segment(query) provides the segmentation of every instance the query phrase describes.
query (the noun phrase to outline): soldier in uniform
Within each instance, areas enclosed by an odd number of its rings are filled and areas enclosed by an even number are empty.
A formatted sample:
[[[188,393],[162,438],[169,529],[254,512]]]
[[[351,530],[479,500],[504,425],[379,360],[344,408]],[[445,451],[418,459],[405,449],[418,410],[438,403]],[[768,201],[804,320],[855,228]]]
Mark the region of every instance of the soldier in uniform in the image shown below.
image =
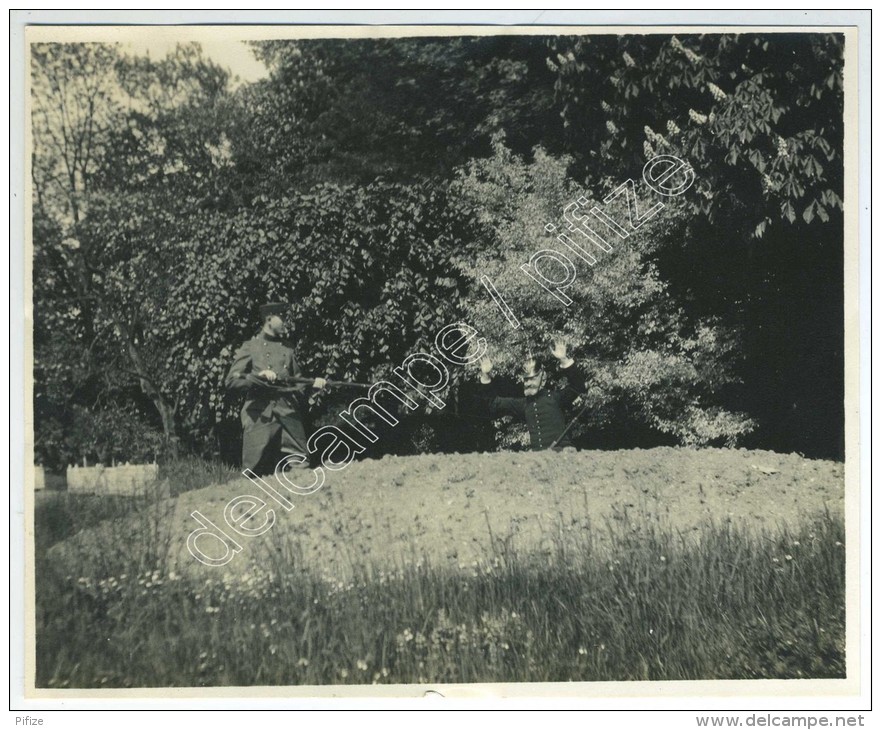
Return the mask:
[[[579,395],[585,392],[585,378],[568,355],[566,344],[558,340],[550,350],[557,361],[559,372],[567,376],[563,388],[548,388],[547,372],[532,357],[524,363],[522,376],[524,397],[500,397],[493,392],[491,372],[493,365],[489,358],[483,358],[480,365],[481,372],[480,377],[483,393],[481,398],[491,417],[511,416],[520,421],[525,421],[529,430],[532,450],[539,450],[571,446],[566,427],[565,409],[571,405]]]
[[[280,303],[269,303],[260,308],[263,327],[259,333],[239,347],[226,379],[226,385],[229,392],[246,395],[246,399],[241,414],[243,427],[242,468],[249,468],[259,474],[274,472],[277,461],[277,453],[280,449],[282,455],[296,453],[307,455],[307,436],[304,425],[307,384],[300,384],[284,390],[273,384],[286,379],[304,377],[290,341],[286,337],[286,329],[282,318],[288,306]],[[315,378],[311,387],[322,390],[326,383],[324,378]]]

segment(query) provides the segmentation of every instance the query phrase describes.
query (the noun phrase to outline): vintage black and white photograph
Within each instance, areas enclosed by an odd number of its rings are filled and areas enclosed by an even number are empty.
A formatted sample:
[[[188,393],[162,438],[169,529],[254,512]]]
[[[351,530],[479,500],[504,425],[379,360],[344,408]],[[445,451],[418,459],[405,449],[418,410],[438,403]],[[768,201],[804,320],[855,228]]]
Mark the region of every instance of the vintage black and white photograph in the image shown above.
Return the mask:
[[[856,613],[847,612],[848,523],[852,416],[844,395],[854,357],[846,346],[845,312],[856,307],[856,280],[846,277],[857,243],[845,163],[855,139],[855,31],[844,28],[715,27],[33,27],[26,32],[28,377],[26,399],[34,427],[27,447],[32,693],[38,697],[97,690],[236,688],[405,694],[454,685],[498,684],[502,692],[568,682],[600,695],[607,683],[731,680],[834,680],[844,689],[859,681]]]

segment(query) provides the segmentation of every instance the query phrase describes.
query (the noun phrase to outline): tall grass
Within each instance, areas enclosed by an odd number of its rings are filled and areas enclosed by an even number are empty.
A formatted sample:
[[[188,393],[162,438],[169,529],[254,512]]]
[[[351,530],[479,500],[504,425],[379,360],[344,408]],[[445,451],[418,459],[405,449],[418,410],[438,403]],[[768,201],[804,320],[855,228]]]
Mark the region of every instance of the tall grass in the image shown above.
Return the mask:
[[[495,536],[496,551],[466,571],[431,565],[425,557],[397,566],[356,565],[354,576],[334,583],[320,579],[305,561],[297,543],[281,536],[246,576],[215,569],[207,578],[177,575],[160,568],[118,573],[101,580],[59,575],[48,566],[38,587],[37,640],[37,687],[102,687],[557,681],[844,677],[844,528],[841,520],[828,515],[797,530],[761,533],[727,524],[708,524],[698,531],[701,539],[687,538],[656,523],[624,516],[597,530],[583,525],[573,534],[558,524],[550,551],[518,552],[510,539]]]
[[[197,457],[187,456],[161,464],[156,481],[146,485],[133,496],[45,491],[39,493],[35,506],[35,567],[38,586],[51,577],[45,574],[48,566],[45,553],[52,545],[100,525],[104,527],[103,544],[91,546],[87,554],[79,554],[79,561],[91,563],[92,571],[108,573],[121,571],[136,572],[140,568],[155,567],[164,561],[171,536],[170,527],[174,506],[169,498],[191,490],[224,483],[241,476],[236,470],[220,463],[208,461]],[[130,533],[133,517],[146,540],[131,546]]]

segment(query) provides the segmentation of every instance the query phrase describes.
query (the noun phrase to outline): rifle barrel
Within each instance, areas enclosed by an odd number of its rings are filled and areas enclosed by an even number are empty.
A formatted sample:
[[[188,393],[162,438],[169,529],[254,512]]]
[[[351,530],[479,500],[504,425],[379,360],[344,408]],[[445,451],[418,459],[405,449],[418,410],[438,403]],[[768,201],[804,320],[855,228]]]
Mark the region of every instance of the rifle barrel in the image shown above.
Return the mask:
[[[312,384],[316,378],[299,377],[280,379],[272,382],[261,379],[252,374],[243,374],[243,377],[253,383],[270,388],[282,389],[293,385]],[[350,381],[326,380],[326,386],[349,387],[367,389],[373,386],[369,383],[362,383]]]
[[[364,388],[370,388],[373,384],[348,381],[326,380],[326,385],[329,386],[349,387]],[[315,378],[293,378],[286,381],[284,381],[289,383],[306,384],[310,384],[314,382]]]

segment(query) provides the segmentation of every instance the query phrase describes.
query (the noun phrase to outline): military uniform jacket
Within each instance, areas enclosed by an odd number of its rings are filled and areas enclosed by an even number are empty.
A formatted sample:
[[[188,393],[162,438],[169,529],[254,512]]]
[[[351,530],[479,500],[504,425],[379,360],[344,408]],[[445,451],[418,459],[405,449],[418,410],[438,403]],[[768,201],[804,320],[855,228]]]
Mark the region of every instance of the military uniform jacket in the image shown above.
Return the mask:
[[[229,392],[246,394],[246,399],[240,415],[244,430],[242,460],[242,468],[254,468],[260,460],[262,453],[281,427],[279,419],[287,416],[302,417],[304,385],[297,386],[297,393],[280,393],[269,387],[262,387],[243,375],[255,376],[265,369],[273,370],[280,379],[302,377],[302,372],[290,342],[261,332],[238,349],[226,379],[226,385]]]
[[[533,396],[511,397],[501,397],[493,395],[493,383],[480,386],[491,417],[511,416],[520,421],[525,421],[529,430],[532,450],[549,449],[565,430],[567,423],[565,411],[586,388],[584,376],[574,364],[560,371],[566,375],[566,381],[563,387],[553,389],[543,388]],[[559,448],[572,445],[567,433],[555,446]]]

